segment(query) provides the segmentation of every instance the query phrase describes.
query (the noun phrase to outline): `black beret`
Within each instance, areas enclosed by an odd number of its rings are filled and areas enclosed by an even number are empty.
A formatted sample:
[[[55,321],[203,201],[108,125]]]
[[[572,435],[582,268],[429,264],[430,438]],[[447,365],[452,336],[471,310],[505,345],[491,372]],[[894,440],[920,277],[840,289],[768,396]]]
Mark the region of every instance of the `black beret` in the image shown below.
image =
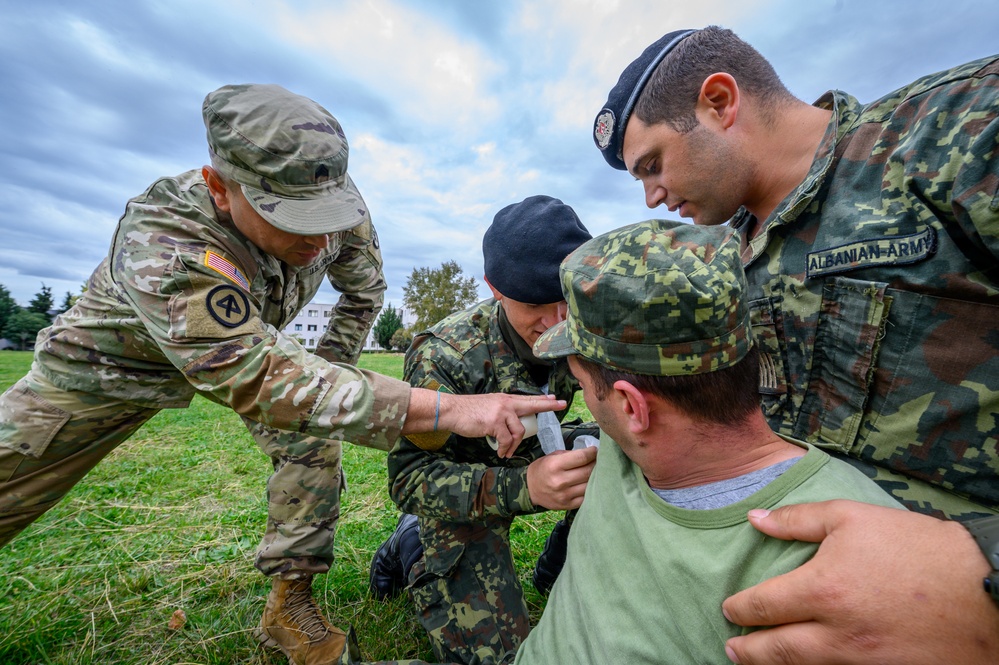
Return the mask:
[[[601,151],[606,161],[613,167],[620,170],[628,170],[622,155],[624,133],[635,104],[652,74],[663,59],[678,43],[696,30],[678,30],[665,35],[645,49],[639,57],[626,67],[615,86],[611,90],[604,106],[596,116],[594,124],[594,142]]]
[[[485,277],[492,286],[504,296],[520,302],[535,304],[545,304],[562,301],[563,297],[558,268],[565,257],[592,237],[571,208],[558,199],[542,195],[527,197],[523,202],[506,206],[496,214],[482,241]]]

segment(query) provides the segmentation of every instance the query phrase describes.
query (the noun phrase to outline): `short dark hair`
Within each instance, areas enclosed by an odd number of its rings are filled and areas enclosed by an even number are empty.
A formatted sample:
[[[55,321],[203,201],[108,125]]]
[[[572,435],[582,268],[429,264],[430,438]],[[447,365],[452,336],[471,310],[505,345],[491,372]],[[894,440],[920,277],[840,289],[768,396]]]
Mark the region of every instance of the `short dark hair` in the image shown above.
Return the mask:
[[[758,51],[729,30],[715,26],[709,26],[682,40],[660,63],[644,88],[635,106],[634,115],[649,125],[664,123],[680,133],[687,133],[699,125],[695,115],[695,107],[703,81],[713,73],[726,72],[735,78],[741,91],[758,99],[765,115],[781,104],[795,99],[782,82],[773,67]]]
[[[573,356],[593,381],[594,396],[598,399],[604,399],[616,381],[623,380],[670,403],[694,419],[720,425],[732,426],[742,423],[754,412],[760,412],[759,377],[759,349],[755,346],[736,364],[716,371],[676,376],[634,374],[612,369],[577,355]]]

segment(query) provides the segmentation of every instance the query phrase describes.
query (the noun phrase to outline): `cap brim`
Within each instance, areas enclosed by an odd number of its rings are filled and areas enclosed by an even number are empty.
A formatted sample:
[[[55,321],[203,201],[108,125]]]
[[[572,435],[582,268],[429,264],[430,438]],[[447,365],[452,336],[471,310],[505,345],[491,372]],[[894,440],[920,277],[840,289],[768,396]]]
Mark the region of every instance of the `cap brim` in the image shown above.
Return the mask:
[[[248,202],[266,221],[280,230],[299,235],[322,235],[353,228],[369,218],[367,206],[349,175],[345,175],[343,186],[331,187],[328,193],[320,197],[304,199],[279,196],[242,184],[241,188]]]
[[[578,353],[572,344],[570,340],[566,321],[562,321],[553,326],[540,336],[533,346],[534,355],[538,358],[545,359],[551,359],[563,357]]]

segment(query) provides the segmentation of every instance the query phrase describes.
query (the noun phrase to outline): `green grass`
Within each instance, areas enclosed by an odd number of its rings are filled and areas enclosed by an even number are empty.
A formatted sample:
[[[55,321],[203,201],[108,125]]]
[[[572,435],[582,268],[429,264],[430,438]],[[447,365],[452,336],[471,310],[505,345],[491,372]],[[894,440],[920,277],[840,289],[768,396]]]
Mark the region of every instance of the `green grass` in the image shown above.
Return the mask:
[[[198,397],[187,410],[164,410],[103,461],[55,507],[0,551],[0,662],[5,665],[66,664],[269,664],[286,662],[279,653],[258,647],[252,635],[270,584],[251,564],[266,518],[264,490],[270,464],[233,412]],[[348,480],[336,542],[337,560],[329,574],[317,578],[314,587],[318,602],[335,625],[355,627],[365,659],[432,658],[429,645],[405,595],[383,604],[367,595],[368,564],[376,548],[393,530],[398,514],[386,491],[385,453],[346,444],[343,461]],[[559,512],[518,518],[511,533],[514,554],[535,622],[544,603],[528,581],[535,559]],[[0,352],[0,391],[29,371],[30,352]],[[401,377],[401,354],[363,354],[360,366],[393,376]],[[174,630],[167,625],[177,609],[187,615],[184,626]],[[570,415],[590,419],[580,397]]]

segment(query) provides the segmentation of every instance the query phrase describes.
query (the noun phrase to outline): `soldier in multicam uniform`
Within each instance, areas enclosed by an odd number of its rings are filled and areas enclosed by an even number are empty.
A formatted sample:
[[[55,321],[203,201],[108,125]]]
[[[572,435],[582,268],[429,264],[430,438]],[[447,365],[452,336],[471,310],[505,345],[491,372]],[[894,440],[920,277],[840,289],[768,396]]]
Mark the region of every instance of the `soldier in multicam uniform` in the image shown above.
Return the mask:
[[[763,351],[760,393],[770,427],[847,458],[912,510],[956,520],[978,517],[968,524],[983,550],[958,522],[834,503],[781,512],[758,523],[770,535],[816,539],[831,531],[817,557],[794,575],[726,602],[725,611],[742,625],[794,624],[731,640],[732,655],[744,663],[786,662],[788,652],[809,662],[995,663],[999,649],[999,610],[980,589],[991,567],[981,551],[993,554],[993,596],[999,603],[999,516],[999,419],[999,58],[986,58],[924,77],[865,106],[841,91],[830,91],[812,106],[792,96],[759,52],[726,30],[713,27],[668,33],[626,68],[595,120],[594,140],[608,163],[642,180],[648,206],[664,205],[701,225],[729,223],[742,231],[754,330]],[[877,646],[845,653],[841,645],[865,640]],[[848,594],[826,594],[830,582]]]
[[[341,487],[340,453],[343,439],[387,450],[401,434],[450,429],[472,436],[494,435],[506,455],[525,432],[517,417],[534,411],[565,407],[564,403],[503,395],[447,398],[343,363],[355,362],[385,289],[378,241],[365,204],[347,173],[348,144],[337,120],[317,103],[276,86],[240,85],[221,88],[207,95],[203,107],[212,166],[156,181],[145,193],[129,202],[113,237],[109,255],[95,271],[81,300],[39,335],[32,370],[0,397],[0,546],[55,504],[98,462],[162,408],[184,408],[197,393],[239,412],[275,467],[268,484],[269,516],[255,565],[274,580],[257,636],[263,643],[280,648],[295,664],[334,663],[343,650],[344,633],[327,622],[311,598],[311,577],[330,568]],[[313,355],[279,330],[314,296],[324,275],[343,294],[330,326]]]
[[[401,439],[388,456],[391,497],[405,513],[418,515],[423,554],[408,572],[409,590],[438,659],[465,664],[514,650],[530,631],[528,610],[510,549],[509,532],[514,517],[550,509],[571,509],[579,506],[597,450],[557,451],[544,456],[538,437],[526,439],[512,459],[500,459],[486,438],[424,434]],[[539,361],[530,347],[543,332],[564,318],[565,307],[558,281],[559,264],[566,255],[591,237],[572,209],[556,198],[533,196],[499,210],[483,238],[484,274],[494,297],[452,315],[415,337],[405,361],[405,377],[412,385],[456,394],[503,393],[541,394],[543,389],[570,402],[578,387],[565,362]]]

